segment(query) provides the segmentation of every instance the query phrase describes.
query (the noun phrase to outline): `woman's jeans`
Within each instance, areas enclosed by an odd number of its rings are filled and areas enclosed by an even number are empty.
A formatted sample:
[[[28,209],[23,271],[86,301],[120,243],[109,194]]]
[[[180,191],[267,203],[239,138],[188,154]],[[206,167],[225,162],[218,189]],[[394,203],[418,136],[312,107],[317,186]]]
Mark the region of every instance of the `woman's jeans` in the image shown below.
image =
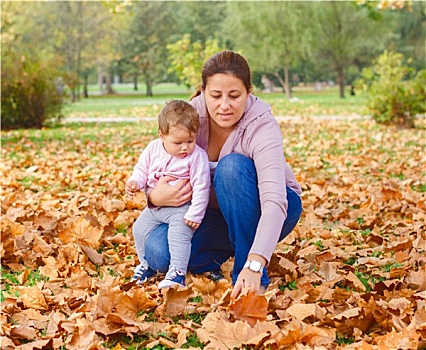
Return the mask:
[[[191,254],[188,268],[189,272],[196,274],[219,269],[221,264],[234,255],[233,283],[235,283],[239,274],[245,263],[255,237],[257,227],[261,212],[256,171],[253,160],[240,154],[229,154],[220,160],[215,171],[214,185],[220,209],[207,209],[205,216],[200,226],[195,232],[192,239]],[[152,269],[163,273],[167,272],[170,262],[170,257],[167,236],[167,224],[162,224],[151,233],[146,242],[145,257]],[[287,186],[288,211],[279,240],[284,239],[295,227],[300,217],[302,210],[301,198],[291,189]],[[261,280],[262,286],[267,287],[270,281],[265,268]]]

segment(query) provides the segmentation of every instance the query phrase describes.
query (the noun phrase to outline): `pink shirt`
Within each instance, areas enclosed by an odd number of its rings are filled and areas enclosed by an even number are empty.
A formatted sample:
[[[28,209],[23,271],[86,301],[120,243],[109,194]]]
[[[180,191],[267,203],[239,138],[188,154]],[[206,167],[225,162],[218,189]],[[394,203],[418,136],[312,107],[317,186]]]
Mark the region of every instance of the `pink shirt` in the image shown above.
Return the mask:
[[[180,180],[185,179],[189,179],[191,184],[193,193],[190,207],[184,217],[188,220],[198,223],[202,221],[209,201],[210,179],[210,171],[208,158],[206,152],[196,144],[193,152],[184,158],[173,157],[165,151],[161,139],[156,139],[148,144],[142,153],[128,181],[135,181],[139,184],[139,189],[148,192],[157,186],[158,180],[163,176],[168,175],[179,179],[175,182],[168,182],[171,186]]]

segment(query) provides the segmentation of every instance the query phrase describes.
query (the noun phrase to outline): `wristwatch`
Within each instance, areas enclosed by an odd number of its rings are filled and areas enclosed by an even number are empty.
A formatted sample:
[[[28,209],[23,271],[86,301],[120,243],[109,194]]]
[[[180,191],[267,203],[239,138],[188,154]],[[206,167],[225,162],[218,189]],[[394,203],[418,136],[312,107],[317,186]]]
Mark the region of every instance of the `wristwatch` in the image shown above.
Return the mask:
[[[258,261],[254,260],[250,260],[245,263],[244,268],[249,268],[251,271],[260,273],[262,276],[263,272],[263,268],[262,264]]]

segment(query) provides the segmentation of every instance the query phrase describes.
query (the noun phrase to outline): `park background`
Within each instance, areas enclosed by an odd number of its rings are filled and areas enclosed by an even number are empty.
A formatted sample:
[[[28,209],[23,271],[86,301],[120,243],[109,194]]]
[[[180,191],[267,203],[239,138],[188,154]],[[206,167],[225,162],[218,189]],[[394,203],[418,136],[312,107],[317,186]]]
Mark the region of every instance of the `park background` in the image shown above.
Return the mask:
[[[1,347],[6,349],[185,348],[408,349],[425,348],[426,321],[425,230],[426,199],[424,93],[426,3],[421,1],[337,1],[333,2],[195,1],[44,1],[36,2],[2,1],[1,5],[2,143],[1,178],[2,235],[1,250]],[[199,83],[202,64],[211,54],[225,48],[238,51],[246,57],[253,71],[254,93],[270,104],[283,131],[283,150],[302,187],[303,215],[295,231],[278,246],[269,269],[273,281],[265,296],[244,295],[236,304],[229,301],[231,261],[221,268],[228,279],[216,284],[203,276],[190,276],[188,289],[159,292],[155,282],[141,288],[128,283],[137,262],[130,228],[146,202],[142,194],[132,201],[124,195],[124,184],[145,145],[157,136],[155,117],[166,100],[173,98],[188,99]]]

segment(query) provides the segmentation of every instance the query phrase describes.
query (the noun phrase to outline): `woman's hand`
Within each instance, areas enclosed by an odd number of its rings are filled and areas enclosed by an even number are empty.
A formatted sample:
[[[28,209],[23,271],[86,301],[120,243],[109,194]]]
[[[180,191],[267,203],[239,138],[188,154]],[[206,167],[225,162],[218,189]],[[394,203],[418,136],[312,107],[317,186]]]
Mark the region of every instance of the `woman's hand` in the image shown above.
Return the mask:
[[[241,292],[245,288],[247,288],[254,291],[258,294],[263,294],[264,290],[261,286],[261,278],[262,274],[259,272],[255,272],[247,268],[243,268],[239,274],[230,297],[236,299]],[[267,264],[267,260],[261,255],[252,253],[247,256],[247,261],[254,260],[259,261],[263,267]]]
[[[261,274],[257,272],[254,272],[247,268],[244,268],[240,273],[235,284],[232,292],[230,297],[234,299],[238,297],[238,296],[244,288],[248,288],[254,291],[260,295],[260,288]]]
[[[182,205],[191,200],[192,196],[192,188],[189,180],[181,180],[173,186],[169,185],[169,182],[177,179],[170,176],[164,176],[159,179],[156,187],[149,195],[149,199],[150,203],[156,206],[166,206],[177,207]]]

